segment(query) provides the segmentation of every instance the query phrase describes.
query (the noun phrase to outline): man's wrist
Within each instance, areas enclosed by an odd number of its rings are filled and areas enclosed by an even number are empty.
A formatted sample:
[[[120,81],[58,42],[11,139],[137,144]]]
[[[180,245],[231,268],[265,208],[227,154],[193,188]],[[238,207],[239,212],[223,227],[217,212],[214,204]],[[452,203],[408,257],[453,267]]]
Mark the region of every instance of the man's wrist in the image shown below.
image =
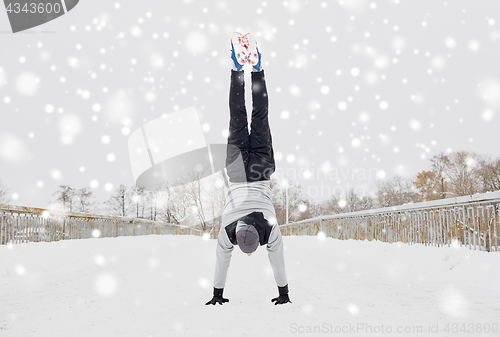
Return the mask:
[[[222,297],[223,293],[223,288],[215,288],[214,286],[214,290],[213,295],[215,297]]]
[[[288,284],[284,286],[281,287],[279,286],[278,285],[279,295],[287,295],[289,291],[288,290]]]

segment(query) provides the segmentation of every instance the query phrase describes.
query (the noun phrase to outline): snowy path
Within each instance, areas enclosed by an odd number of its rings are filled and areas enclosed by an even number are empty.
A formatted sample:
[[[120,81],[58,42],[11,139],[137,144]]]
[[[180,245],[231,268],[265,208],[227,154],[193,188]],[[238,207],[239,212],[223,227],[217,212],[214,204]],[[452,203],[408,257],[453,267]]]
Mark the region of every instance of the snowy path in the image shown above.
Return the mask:
[[[485,324],[500,324],[500,254],[473,251],[463,248],[439,248],[375,242],[342,241],[312,237],[284,237],[286,263],[292,304],[276,306],[269,301],[277,291],[265,248],[261,247],[249,258],[235,247],[224,295],[231,301],[223,306],[204,306],[212,294],[212,283],[215,261],[215,240],[206,241],[199,237],[181,236],[144,236],[79,240],[49,243],[35,243],[0,247],[0,333],[1,337],[18,336],[261,336],[315,335],[368,336],[391,328],[394,336],[500,336],[500,333],[466,333],[458,329],[486,328]],[[422,333],[396,333],[399,327],[410,329],[421,326]],[[458,326],[449,325],[450,331],[444,331],[446,324],[460,322]],[[429,323],[434,330],[438,324],[439,333],[429,332]]]

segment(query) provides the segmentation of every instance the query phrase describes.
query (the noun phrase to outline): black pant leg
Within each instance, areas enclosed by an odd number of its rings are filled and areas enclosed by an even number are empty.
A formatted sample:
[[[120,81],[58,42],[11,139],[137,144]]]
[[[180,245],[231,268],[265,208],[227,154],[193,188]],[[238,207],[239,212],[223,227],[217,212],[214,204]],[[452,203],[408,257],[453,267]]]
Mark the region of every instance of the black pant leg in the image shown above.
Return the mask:
[[[251,132],[249,137],[250,149],[249,160],[247,168],[247,175],[248,181],[255,181],[270,180],[271,175],[275,172],[275,164],[271,133],[268,118],[268,96],[265,78],[264,70],[257,72],[252,72],[252,95],[253,105],[251,127]]]
[[[250,147],[248,127],[246,107],[245,108],[244,71],[239,72],[231,69],[231,77],[229,99],[230,117],[228,141],[227,140],[226,164],[227,172],[231,182],[243,182],[247,181],[245,168],[247,167],[248,159],[248,155]]]

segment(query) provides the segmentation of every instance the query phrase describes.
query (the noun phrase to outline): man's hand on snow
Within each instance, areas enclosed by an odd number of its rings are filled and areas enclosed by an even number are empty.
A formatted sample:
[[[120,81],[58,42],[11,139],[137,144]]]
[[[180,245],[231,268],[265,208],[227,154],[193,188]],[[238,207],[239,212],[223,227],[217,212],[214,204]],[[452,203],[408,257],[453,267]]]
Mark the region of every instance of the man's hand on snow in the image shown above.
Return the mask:
[[[275,302],[275,305],[279,304],[292,303],[289,298],[288,294],[284,295],[280,295],[279,297],[271,299],[272,302]]]
[[[229,301],[228,299],[220,297],[216,297],[214,296],[211,300],[206,303],[206,305],[210,305],[208,304],[216,305],[214,304],[218,303],[222,305],[222,304]]]
[[[292,303],[289,298],[288,293],[288,285],[284,285],[286,286],[280,287],[278,286],[279,293],[279,297],[274,298],[270,301],[272,302],[275,302],[275,305],[279,304]]]
[[[223,288],[221,288],[219,289],[214,287],[214,294],[212,299],[206,303],[206,305],[213,304],[211,305],[215,305],[218,303],[222,305],[224,303],[229,302],[229,299],[227,299],[222,297],[223,292]]]

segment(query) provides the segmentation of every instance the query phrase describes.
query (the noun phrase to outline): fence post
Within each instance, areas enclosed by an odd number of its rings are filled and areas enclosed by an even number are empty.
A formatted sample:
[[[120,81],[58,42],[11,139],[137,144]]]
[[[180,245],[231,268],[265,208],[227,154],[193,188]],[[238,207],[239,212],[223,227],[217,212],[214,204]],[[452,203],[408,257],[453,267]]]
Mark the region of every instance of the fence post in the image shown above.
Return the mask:
[[[481,251],[486,250],[486,233],[483,234],[485,235],[482,235],[482,230],[484,226],[485,225],[481,225],[484,223],[484,209],[482,206],[478,206],[476,211],[477,217],[477,233],[479,250]],[[484,249],[482,244],[481,243],[481,236],[484,236],[483,237]]]
[[[488,205],[487,208],[486,215],[487,213],[488,238],[488,246],[487,251],[490,252],[492,251],[492,247],[491,234],[492,236],[491,225],[492,223],[490,215],[492,213],[487,210],[491,209],[491,205]],[[494,215],[494,212],[493,213]]]
[[[495,246],[495,251],[497,252],[499,251],[498,247],[497,228],[497,213],[496,208],[494,205],[493,214],[493,224],[494,228]],[[499,216],[500,214],[500,207],[499,209]],[[499,204],[495,205],[498,206],[498,205]]]
[[[467,238],[469,249],[472,249],[472,244],[470,228],[471,230],[471,217],[470,212],[471,214],[471,209],[472,208],[468,207],[466,213],[467,211],[467,217],[466,221],[467,225]],[[464,225],[464,229],[465,231],[465,227]]]

